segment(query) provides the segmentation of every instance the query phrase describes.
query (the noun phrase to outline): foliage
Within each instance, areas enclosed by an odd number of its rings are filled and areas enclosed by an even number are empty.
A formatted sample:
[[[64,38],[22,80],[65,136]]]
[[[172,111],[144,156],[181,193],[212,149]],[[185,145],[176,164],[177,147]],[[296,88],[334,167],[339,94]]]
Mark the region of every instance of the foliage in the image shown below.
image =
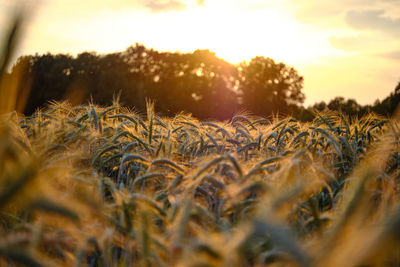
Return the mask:
[[[304,101],[304,95],[301,91],[303,86],[303,77],[299,76],[297,72],[294,68],[289,67],[282,63],[275,63],[271,58],[255,57],[248,63],[243,63],[241,66],[241,77],[240,88],[242,95],[242,100],[245,107],[256,114],[270,114],[279,112],[288,112],[291,104],[293,105],[300,104]]]
[[[219,58],[213,53],[207,50],[197,50],[192,53],[181,53],[161,52],[136,44],[119,53],[100,55],[93,53],[84,52],[75,57],[61,54],[57,55],[48,54],[21,57],[12,69],[11,76],[16,74],[18,69],[25,69],[19,92],[24,88],[30,88],[29,97],[24,109],[18,111],[31,115],[37,108],[44,107],[48,101],[68,99],[73,105],[86,103],[92,99],[98,104],[110,105],[114,94],[120,94],[124,105],[134,107],[141,111],[145,110],[144,99],[151,99],[155,100],[158,111],[165,115],[171,116],[183,110],[191,113],[198,118],[203,119],[212,118],[221,120],[230,118],[240,109],[250,110],[260,115],[269,115],[278,110],[282,113],[289,114],[302,103],[304,96],[301,92],[302,86],[302,79],[293,68],[288,67],[282,63],[275,63],[272,59],[256,57],[249,63],[244,62],[238,67]],[[265,69],[258,72],[257,65],[262,65]]]
[[[145,99],[153,99],[160,114],[171,116],[182,111],[188,112],[200,119],[210,119],[227,120],[242,109],[257,115],[268,116],[275,114],[291,115],[302,121],[310,121],[315,118],[312,111],[340,111],[350,117],[360,118],[371,112],[386,116],[393,116],[399,101],[399,86],[386,98],[382,101],[377,100],[374,105],[361,106],[355,99],[334,98],[327,103],[322,101],[307,108],[301,106],[306,96],[302,93],[303,79],[294,68],[265,57],[255,57],[249,62],[233,65],[219,58],[213,53],[207,50],[197,50],[192,53],[160,52],[137,44],[121,52],[102,55],[85,52],[75,57],[61,54],[55,55],[49,54],[20,57],[10,72],[5,74],[5,83],[14,85],[18,94],[17,111],[28,115],[33,113],[36,109],[44,107],[50,101],[67,99],[73,105],[85,104],[92,100],[101,105],[110,105],[114,95],[119,95],[123,105],[134,107],[139,111],[145,112]]]
[[[390,116],[395,114],[397,110],[398,105],[400,102],[400,81],[393,92],[381,102],[382,101],[377,100],[372,108],[373,111],[379,114],[385,115],[389,115]]]

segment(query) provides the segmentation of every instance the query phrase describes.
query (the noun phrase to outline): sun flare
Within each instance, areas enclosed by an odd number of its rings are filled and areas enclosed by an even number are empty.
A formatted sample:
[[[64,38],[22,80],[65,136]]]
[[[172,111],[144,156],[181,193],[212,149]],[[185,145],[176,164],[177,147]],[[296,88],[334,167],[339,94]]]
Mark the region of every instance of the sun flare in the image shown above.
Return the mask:
[[[153,43],[155,48],[165,50],[175,50],[178,46],[182,52],[192,51],[199,48],[214,51],[219,56],[233,63],[237,63],[243,60],[248,60],[257,55],[263,55],[292,64],[297,64],[314,59],[319,56],[332,53],[330,45],[324,39],[313,36],[303,27],[281,9],[274,7],[257,10],[244,10],[230,9],[220,5],[210,5],[203,7],[193,7],[183,12],[162,14],[150,22],[152,30],[143,35],[144,42]],[[160,27],[165,30],[163,34],[154,35],[150,32],[160,32]],[[179,29],[174,31],[169,29]]]
[[[341,1],[333,3],[328,1],[290,0],[179,0],[167,1],[161,0],[143,1],[121,0],[69,0],[67,5],[64,0],[42,0],[43,4],[31,21],[21,46],[15,56],[14,61],[21,55],[40,53],[67,53],[75,55],[85,51],[95,51],[99,53],[119,52],[134,44],[139,43],[159,51],[184,52],[192,52],[197,49],[208,49],[218,56],[232,63],[237,63],[258,56],[265,56],[294,67],[305,77],[304,90],[307,96],[306,105],[322,100],[326,101],[338,95],[357,99],[364,104],[372,104],[377,98],[382,99],[390,92],[399,79],[398,73],[399,43],[396,24],[399,6],[392,1],[368,1],[370,10],[382,10],[386,12],[370,12],[362,1]],[[8,7],[14,0],[0,0],[0,7]],[[356,77],[369,77],[370,82],[366,82]],[[4,25],[4,19],[0,17],[0,24]],[[148,7],[155,4],[157,10]],[[365,91],[369,93],[358,94]]]
[[[232,63],[237,63],[259,55],[264,55],[286,63],[297,65],[316,60],[320,56],[325,56],[335,52],[324,36],[316,35],[292,18],[283,7],[271,6],[249,10],[237,8],[215,1],[204,6],[190,5],[184,10],[149,15],[145,10],[103,11],[93,16],[76,18],[76,23],[64,22],[49,24],[43,20],[42,24],[41,31],[37,31],[32,34],[37,39],[42,38],[43,32],[51,36],[58,36],[60,26],[64,29],[64,39],[60,40],[56,38],[42,45],[50,47],[52,43],[70,43],[73,39],[75,44],[70,46],[70,52],[75,53],[80,52],[84,49],[91,50],[95,43],[96,50],[102,53],[124,50],[127,46],[138,42],[158,50],[189,52],[199,49],[208,49],[216,53],[220,57]]]

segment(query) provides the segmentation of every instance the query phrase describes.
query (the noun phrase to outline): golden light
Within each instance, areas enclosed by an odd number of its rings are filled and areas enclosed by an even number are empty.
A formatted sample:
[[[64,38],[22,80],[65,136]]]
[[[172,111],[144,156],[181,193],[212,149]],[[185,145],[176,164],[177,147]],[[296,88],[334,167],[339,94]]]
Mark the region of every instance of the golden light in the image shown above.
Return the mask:
[[[169,50],[192,51],[199,48],[209,49],[228,61],[235,63],[260,55],[264,55],[291,64],[297,64],[315,60],[319,56],[334,53],[326,38],[310,33],[300,24],[294,20],[281,7],[270,7],[254,10],[243,10],[230,8],[220,2],[215,2],[204,7],[193,6],[182,12],[159,14],[150,23],[151,30],[143,35],[145,44],[150,44],[158,49]]]
[[[69,53],[75,55],[84,51],[95,51],[102,53],[122,51],[137,42],[160,51],[172,51],[191,52],[197,49],[209,49],[229,62],[236,63],[258,56],[270,57],[277,61],[293,66],[305,78],[304,91],[307,96],[306,105],[322,100],[327,101],[337,95],[356,98],[362,103],[372,103],[372,98],[382,98],[389,94],[393,87],[398,82],[397,59],[383,55],[397,52],[399,41],[385,34],[386,39],[376,38],[375,31],[366,36],[365,32],[349,27],[343,17],[344,12],[350,8],[344,9],[337,16],[322,18],[317,1],[295,0],[274,0],[270,1],[256,0],[180,0],[187,5],[186,9],[175,11],[169,10],[153,13],[143,5],[144,1],[118,0],[90,0],[86,1],[70,0],[68,5],[61,0],[43,0],[43,5],[34,17],[18,55],[40,53]],[[355,40],[354,46],[349,50],[334,44],[343,37]],[[305,20],[303,10],[314,7],[309,13],[310,18]],[[346,7],[343,0],[339,2],[337,10]],[[371,81],[366,83],[358,78],[367,76]],[[365,44],[353,36],[363,38],[368,37]],[[378,56],[380,58],[379,71],[376,70]],[[369,66],[374,69],[365,74],[365,69]],[[367,46],[371,38],[376,44]],[[357,94],[365,90],[369,93]],[[363,46],[371,48],[362,50]],[[298,15],[303,13],[303,19]],[[160,1],[166,3],[170,1]]]
[[[293,65],[299,65],[317,60],[321,56],[330,55],[335,52],[327,40],[326,36],[312,32],[292,18],[285,7],[277,5],[251,9],[243,9],[224,1],[207,1],[205,6],[200,6],[194,3],[188,5],[185,10],[158,13],[154,13],[141,9],[135,9],[120,11],[104,10],[95,14],[73,18],[67,21],[58,21],[54,16],[50,25],[46,19],[46,15],[39,17],[38,25],[32,35],[39,47],[30,45],[31,50],[41,51],[47,47],[49,51],[54,51],[54,47],[60,47],[60,52],[78,53],[86,50],[104,53],[124,50],[128,46],[137,42],[162,51],[174,51],[189,52],[199,49],[208,49],[230,62],[235,63],[260,55],[274,58],[276,61],[280,61]],[[68,44],[68,52],[62,44]]]

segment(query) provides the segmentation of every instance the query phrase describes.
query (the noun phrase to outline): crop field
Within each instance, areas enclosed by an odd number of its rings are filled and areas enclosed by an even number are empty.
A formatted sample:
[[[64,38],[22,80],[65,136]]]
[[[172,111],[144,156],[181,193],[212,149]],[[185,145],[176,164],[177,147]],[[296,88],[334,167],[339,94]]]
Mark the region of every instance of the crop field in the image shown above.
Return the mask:
[[[28,117],[22,117],[13,112],[2,115],[0,129],[0,266],[289,266],[396,266],[400,265],[399,146],[399,128],[396,122],[371,115],[358,120],[331,113],[319,114],[312,123],[301,123],[289,118],[258,118],[245,114],[237,115],[227,122],[199,121],[189,115],[179,114],[172,118],[158,117],[151,102],[147,103],[147,114],[139,114],[122,107],[116,101],[111,107],[85,106],[72,107],[67,103],[52,103],[48,108]]]

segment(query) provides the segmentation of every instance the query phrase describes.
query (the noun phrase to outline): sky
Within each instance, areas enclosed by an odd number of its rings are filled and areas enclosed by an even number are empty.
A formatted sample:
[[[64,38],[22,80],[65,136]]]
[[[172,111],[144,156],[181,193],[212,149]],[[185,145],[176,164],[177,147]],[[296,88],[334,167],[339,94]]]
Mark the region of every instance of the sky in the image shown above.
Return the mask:
[[[337,96],[354,99],[361,104],[371,104],[377,99],[383,99],[391,93],[400,80],[400,0],[220,0],[27,0],[29,17],[21,43],[18,48],[16,56],[39,53],[68,53],[74,55],[84,51],[95,51],[105,53],[125,50],[128,46],[137,43],[162,51],[172,51],[191,52],[197,49],[209,49],[228,62],[237,63],[258,56],[270,57],[293,67],[304,77],[305,106],[321,101],[327,102]],[[0,33],[4,35],[9,18],[17,0],[0,0]]]

